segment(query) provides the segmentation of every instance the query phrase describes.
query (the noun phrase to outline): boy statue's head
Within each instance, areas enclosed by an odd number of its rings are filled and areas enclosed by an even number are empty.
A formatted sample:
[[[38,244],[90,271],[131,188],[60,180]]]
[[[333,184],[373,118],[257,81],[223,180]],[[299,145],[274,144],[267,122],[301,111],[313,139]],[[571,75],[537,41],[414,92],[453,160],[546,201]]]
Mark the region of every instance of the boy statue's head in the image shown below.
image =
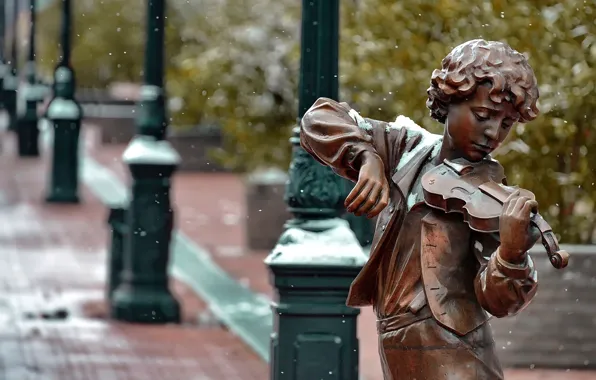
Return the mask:
[[[463,157],[471,161],[478,161],[498,147],[507,136],[514,122],[527,122],[536,118],[539,112],[536,105],[539,95],[536,78],[526,58],[506,43],[476,39],[464,43],[454,48],[443,60],[441,69],[432,71],[431,85],[427,91],[428,95],[427,105],[433,118],[445,124],[445,137],[444,141],[456,156]]]

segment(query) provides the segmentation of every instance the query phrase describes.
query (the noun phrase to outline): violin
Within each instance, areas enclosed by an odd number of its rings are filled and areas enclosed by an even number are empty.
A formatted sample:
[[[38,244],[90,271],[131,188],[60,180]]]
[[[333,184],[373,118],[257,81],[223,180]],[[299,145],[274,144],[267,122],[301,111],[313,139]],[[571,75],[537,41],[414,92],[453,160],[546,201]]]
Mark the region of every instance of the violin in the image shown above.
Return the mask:
[[[476,163],[469,162],[465,159],[449,160],[445,159],[442,164],[428,171],[421,179],[426,204],[432,207],[448,213],[453,212],[462,213],[465,221],[472,230],[487,233],[499,232],[499,217],[502,211],[503,204],[512,193],[519,190],[521,196],[525,196],[531,199],[535,199],[535,195],[530,191],[513,186],[505,186],[505,176],[503,167],[496,161],[491,159],[486,159]],[[558,269],[564,268],[568,265],[569,255],[566,251],[560,250],[558,241],[550,226],[536,210],[532,210],[531,224],[537,228],[541,235],[541,240],[551,264]]]

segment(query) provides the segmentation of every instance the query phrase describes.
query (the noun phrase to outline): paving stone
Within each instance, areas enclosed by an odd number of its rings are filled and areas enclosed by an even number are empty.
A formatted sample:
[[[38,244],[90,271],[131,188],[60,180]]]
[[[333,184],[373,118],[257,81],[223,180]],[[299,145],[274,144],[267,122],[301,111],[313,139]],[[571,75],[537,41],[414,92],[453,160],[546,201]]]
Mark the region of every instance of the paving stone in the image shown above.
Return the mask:
[[[164,379],[191,380],[248,379],[261,380],[267,378],[267,365],[238,338],[218,325],[196,325],[200,314],[206,311],[205,305],[193,292],[178,281],[172,281],[171,287],[182,305],[185,323],[181,325],[154,326],[119,323],[105,319],[106,309],[103,299],[107,243],[106,208],[83,185],[81,205],[50,205],[43,202],[49,168],[48,151],[36,159],[21,159],[17,157],[13,135],[3,135],[3,148],[0,163],[0,325],[0,378],[10,380],[138,380]]]

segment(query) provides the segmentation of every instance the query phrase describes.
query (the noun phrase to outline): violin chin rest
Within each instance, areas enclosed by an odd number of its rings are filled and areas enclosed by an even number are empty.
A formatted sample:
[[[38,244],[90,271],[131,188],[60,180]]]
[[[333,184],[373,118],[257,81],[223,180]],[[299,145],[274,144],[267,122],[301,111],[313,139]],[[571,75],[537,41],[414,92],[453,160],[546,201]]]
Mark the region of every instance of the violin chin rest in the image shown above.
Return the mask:
[[[570,256],[568,252],[563,250],[560,250],[556,252],[550,257],[551,264],[557,269],[562,269],[568,266],[569,258]]]

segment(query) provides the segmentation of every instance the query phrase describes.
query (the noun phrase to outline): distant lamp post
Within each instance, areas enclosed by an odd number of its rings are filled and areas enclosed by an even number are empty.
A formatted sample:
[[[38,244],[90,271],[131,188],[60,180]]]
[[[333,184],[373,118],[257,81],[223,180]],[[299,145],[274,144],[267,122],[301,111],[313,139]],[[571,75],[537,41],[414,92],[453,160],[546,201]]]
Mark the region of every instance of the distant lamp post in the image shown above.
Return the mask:
[[[30,23],[29,42],[28,61],[25,67],[25,72],[27,80],[23,87],[23,100],[25,103],[25,108],[19,116],[18,114],[17,123],[18,149],[20,157],[34,157],[39,156],[39,147],[38,138],[39,136],[37,106],[40,101],[42,101],[45,92],[42,86],[37,85],[36,80],[35,55],[35,35],[36,13],[36,0],[30,0]]]
[[[53,142],[53,155],[50,187],[46,201],[56,203],[79,203],[78,188],[78,158],[79,138],[82,115],[81,107],[74,98],[75,90],[75,74],[70,62],[71,48],[71,0],[63,0],[63,18],[61,34],[62,56],[54,74],[54,96],[48,106],[46,115],[53,126],[54,135]]]
[[[5,35],[6,19],[5,15],[6,5],[4,0],[0,0],[0,89],[4,89],[4,78],[8,72],[9,68],[6,63],[5,56]],[[5,107],[4,100],[4,95],[3,93],[0,99],[0,104],[3,108]]]
[[[165,0],[148,0],[147,36],[144,73],[145,82],[142,88],[137,121],[137,135],[130,143],[123,155],[123,161],[129,165],[132,178],[131,200],[127,213],[127,231],[121,281],[113,294],[111,309],[112,317],[118,320],[146,323],[180,322],[180,305],[168,288],[168,274],[169,249],[174,221],[174,214],[170,200],[170,190],[171,178],[179,163],[180,157],[165,138],[167,123],[163,86],[164,74],[164,34]]]
[[[8,56],[7,69],[3,79],[2,93],[3,97],[3,106],[7,113],[9,120],[9,131],[16,131],[17,113],[17,90],[18,86],[17,67],[17,57],[18,11],[18,0],[12,0],[11,4],[12,18],[12,24],[10,47]]]

